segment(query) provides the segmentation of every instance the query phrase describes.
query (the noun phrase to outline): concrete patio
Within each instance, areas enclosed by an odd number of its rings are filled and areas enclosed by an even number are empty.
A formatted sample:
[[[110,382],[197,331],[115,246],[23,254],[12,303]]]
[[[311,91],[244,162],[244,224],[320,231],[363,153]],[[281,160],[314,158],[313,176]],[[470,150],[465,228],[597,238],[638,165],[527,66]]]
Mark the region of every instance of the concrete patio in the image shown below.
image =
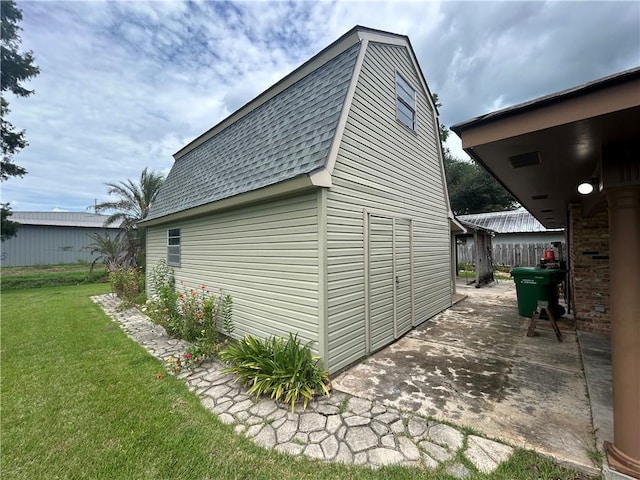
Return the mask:
[[[565,341],[558,342],[548,322],[539,322],[535,337],[525,336],[529,321],[518,315],[514,284],[509,280],[478,289],[459,283],[458,289],[466,298],[360,364],[339,375],[333,382],[333,388],[355,396],[381,401],[385,404],[468,427],[509,444],[535,450],[562,463],[589,473],[597,473],[600,468],[593,460],[595,448],[602,450],[602,441],[612,439],[611,367],[608,337],[575,331],[569,317],[559,322]]]

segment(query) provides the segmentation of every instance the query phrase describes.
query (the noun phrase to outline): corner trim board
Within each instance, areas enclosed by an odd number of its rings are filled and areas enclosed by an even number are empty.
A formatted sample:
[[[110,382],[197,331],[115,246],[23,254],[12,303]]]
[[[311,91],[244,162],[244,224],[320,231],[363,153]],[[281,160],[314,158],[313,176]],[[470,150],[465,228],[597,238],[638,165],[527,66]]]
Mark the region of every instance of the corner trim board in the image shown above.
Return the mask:
[[[325,166],[321,169],[316,171],[309,174],[309,178],[312,184],[315,186],[328,188],[332,186],[332,181],[331,174]]]

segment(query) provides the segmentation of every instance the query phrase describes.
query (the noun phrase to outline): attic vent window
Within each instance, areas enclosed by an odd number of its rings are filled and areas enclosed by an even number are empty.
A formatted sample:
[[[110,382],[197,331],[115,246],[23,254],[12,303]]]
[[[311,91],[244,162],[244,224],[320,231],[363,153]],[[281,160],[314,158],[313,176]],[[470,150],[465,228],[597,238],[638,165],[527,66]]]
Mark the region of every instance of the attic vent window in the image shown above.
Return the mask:
[[[416,92],[400,74],[396,73],[396,94],[397,120],[409,128],[415,131],[416,103]]]
[[[174,266],[180,266],[181,260],[181,233],[180,228],[167,229],[167,264]]]
[[[541,163],[539,152],[535,151],[516,155],[509,157],[509,160],[514,168],[520,168],[537,165]]]

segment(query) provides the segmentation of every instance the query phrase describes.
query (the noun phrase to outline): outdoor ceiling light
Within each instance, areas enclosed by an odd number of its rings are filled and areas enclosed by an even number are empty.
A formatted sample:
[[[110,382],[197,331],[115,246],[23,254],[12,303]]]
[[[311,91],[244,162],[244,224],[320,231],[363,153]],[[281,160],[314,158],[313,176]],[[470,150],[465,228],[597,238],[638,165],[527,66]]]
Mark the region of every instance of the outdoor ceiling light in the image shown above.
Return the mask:
[[[594,188],[592,184],[588,182],[584,182],[580,184],[579,184],[577,188],[579,193],[583,195],[587,195],[593,192]]]
[[[583,182],[582,183],[578,185],[577,189],[579,193],[583,195],[587,195],[592,193],[594,189],[594,185],[598,184],[598,178],[592,177],[589,181]]]

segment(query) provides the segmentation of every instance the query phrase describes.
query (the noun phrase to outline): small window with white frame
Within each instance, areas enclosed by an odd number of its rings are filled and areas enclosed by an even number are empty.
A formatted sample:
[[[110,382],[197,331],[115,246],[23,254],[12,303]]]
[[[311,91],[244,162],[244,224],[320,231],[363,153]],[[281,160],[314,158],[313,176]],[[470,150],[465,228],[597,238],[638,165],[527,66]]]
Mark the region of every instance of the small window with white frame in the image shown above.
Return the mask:
[[[181,260],[181,232],[180,228],[173,228],[167,230],[167,264],[174,266],[180,266]]]
[[[416,122],[416,92],[400,74],[396,72],[396,118],[403,124],[412,130],[415,130]]]

